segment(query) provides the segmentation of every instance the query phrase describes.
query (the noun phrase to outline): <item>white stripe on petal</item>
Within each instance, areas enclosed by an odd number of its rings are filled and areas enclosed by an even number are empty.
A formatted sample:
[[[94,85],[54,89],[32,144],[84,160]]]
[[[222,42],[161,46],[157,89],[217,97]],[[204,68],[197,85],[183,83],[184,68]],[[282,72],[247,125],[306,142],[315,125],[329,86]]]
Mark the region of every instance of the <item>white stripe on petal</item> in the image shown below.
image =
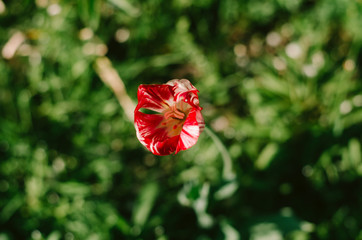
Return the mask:
[[[181,140],[183,144],[186,149],[191,147],[192,146],[196,143],[199,136],[199,126],[195,125],[189,125],[187,126],[185,125],[182,130],[180,137],[180,142]]]

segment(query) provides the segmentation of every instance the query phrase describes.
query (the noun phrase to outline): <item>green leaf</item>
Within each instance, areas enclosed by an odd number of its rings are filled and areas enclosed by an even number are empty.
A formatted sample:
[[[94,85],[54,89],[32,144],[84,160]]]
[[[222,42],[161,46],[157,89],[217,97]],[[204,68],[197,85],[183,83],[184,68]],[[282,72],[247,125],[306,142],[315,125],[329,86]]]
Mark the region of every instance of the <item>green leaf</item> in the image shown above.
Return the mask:
[[[158,196],[159,190],[158,184],[154,182],[150,182],[145,185],[141,190],[138,197],[137,202],[134,208],[133,209],[132,220],[135,225],[140,227],[142,228],[146,222],[153,207],[157,196]]]
[[[108,0],[109,2],[117,7],[121,10],[122,10],[129,15],[133,17],[136,17],[140,15],[140,10],[131,4],[126,0]]]
[[[59,192],[60,193],[69,196],[75,196],[79,195],[84,196],[89,195],[91,191],[90,186],[79,182],[66,182],[64,183],[58,183],[57,188]]]
[[[278,145],[275,143],[269,143],[268,145],[264,147],[264,148],[255,162],[255,167],[261,170],[263,170],[267,168],[269,166],[275,155],[278,151],[279,149]]]

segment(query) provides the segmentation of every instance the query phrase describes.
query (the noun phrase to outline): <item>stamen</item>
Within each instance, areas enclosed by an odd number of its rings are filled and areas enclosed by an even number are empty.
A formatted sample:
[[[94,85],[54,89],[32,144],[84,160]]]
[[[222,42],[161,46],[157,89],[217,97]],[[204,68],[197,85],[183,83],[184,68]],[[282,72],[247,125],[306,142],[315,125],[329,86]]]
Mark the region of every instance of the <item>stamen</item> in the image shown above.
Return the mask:
[[[171,106],[169,110],[164,113],[165,120],[166,119],[172,118],[181,120],[184,119],[185,115],[183,112],[178,109],[177,109],[175,105]]]
[[[169,119],[172,114],[172,112],[171,111],[167,111],[164,115],[165,119]]]
[[[175,111],[174,112],[174,116],[179,119],[183,119],[185,116],[186,115],[182,112],[178,110],[177,110]]]

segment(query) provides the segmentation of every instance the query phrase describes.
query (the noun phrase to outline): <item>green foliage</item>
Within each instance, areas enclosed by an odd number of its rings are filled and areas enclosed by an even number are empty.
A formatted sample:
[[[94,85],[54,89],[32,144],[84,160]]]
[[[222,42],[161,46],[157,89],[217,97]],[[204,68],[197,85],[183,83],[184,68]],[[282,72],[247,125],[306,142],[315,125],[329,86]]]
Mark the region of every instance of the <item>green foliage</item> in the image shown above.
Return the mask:
[[[200,1],[182,0],[164,1],[158,0],[0,1],[0,239],[45,239],[50,240],[67,239],[225,239],[229,240],[248,239],[361,239],[362,159],[361,155],[362,125],[362,18],[362,2],[342,0],[244,0],[204,0]],[[200,92],[200,100],[207,127],[194,147],[177,155],[158,157],[146,151],[136,138],[134,127],[110,89],[102,81],[96,69],[96,59],[107,56],[122,79],[129,97],[135,101],[138,84],[163,83],[174,78],[189,78]]]

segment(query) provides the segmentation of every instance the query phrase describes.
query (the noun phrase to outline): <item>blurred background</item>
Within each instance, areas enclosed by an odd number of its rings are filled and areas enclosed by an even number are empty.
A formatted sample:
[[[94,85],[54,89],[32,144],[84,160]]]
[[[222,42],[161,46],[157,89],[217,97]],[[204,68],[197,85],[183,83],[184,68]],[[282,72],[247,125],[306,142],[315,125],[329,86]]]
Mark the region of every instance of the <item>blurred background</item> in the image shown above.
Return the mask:
[[[185,239],[209,240],[218,239],[234,240],[325,239],[362,239],[362,166],[361,151],[362,129],[362,0],[169,0],[36,0],[12,1],[0,0],[0,240],[29,239],[39,240],[108,239],[155,239],[162,240]],[[160,157],[152,155],[137,140],[132,119],[133,108],[137,100],[137,89],[140,84],[164,83],[173,78],[188,78],[197,87],[207,127],[194,147],[175,155]]]

